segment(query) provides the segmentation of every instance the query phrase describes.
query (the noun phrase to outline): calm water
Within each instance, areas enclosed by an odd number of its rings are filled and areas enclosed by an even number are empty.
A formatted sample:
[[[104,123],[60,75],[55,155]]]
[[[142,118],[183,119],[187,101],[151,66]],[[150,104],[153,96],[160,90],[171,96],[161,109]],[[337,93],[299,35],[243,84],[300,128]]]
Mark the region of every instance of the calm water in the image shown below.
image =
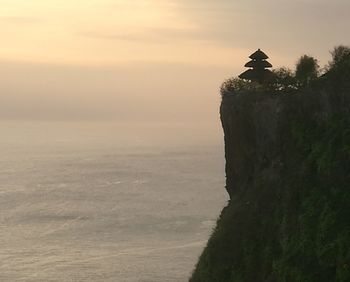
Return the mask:
[[[112,124],[92,123],[88,124],[70,123],[4,123],[0,124],[1,139],[0,144],[0,246],[0,281],[161,281],[187,281],[219,214],[227,199],[224,189],[224,163],[222,133],[219,124],[212,125]]]

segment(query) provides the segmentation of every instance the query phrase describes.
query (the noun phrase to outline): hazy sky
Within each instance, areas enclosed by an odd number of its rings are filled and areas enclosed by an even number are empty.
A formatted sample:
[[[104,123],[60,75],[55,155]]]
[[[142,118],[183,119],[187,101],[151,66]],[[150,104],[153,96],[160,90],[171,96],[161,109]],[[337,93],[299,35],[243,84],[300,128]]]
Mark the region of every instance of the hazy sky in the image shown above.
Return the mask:
[[[350,45],[348,30],[350,26],[350,0],[327,1],[323,0],[230,0],[69,0],[0,0],[0,30],[2,38],[0,46],[0,119],[88,119],[188,121],[217,121],[219,100],[218,87],[223,79],[240,73],[247,58],[256,48],[261,48],[270,55],[270,61],[276,67],[284,65],[292,67],[299,56],[305,53],[316,56],[323,65],[329,60],[329,50],[339,44]]]

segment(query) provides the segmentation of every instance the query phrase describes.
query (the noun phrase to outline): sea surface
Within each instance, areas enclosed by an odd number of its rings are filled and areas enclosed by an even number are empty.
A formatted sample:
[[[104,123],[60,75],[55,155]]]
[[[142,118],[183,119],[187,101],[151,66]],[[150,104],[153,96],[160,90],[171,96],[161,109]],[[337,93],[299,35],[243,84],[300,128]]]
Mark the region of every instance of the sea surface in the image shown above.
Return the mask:
[[[79,281],[148,282],[187,281],[209,237],[218,216],[228,199],[224,187],[224,154],[222,133],[219,123],[209,124],[172,124],[47,122],[0,122],[0,281]]]

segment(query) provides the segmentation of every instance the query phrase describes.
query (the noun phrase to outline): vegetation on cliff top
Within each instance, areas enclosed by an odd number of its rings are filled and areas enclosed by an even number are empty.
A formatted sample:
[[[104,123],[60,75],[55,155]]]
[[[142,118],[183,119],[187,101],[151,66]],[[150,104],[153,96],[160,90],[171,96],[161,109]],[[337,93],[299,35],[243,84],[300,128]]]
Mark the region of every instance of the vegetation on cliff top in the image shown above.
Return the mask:
[[[311,57],[304,56],[299,59],[295,73],[286,69],[275,70],[275,81],[262,85],[258,85],[237,79],[232,79],[225,82],[222,87],[223,101],[227,107],[223,108],[221,114],[225,132],[225,139],[228,183],[240,183],[240,177],[245,179],[246,187],[233,187],[230,203],[224,210],[190,280],[192,282],[223,282],[227,281],[242,282],[258,281],[277,282],[311,282],[350,281],[350,153],[350,49],[341,45],[332,51],[333,58],[323,72],[319,71],[317,61]],[[261,137],[269,143],[268,137],[256,136],[262,132],[267,131],[269,124],[259,123],[253,103],[244,102],[254,100],[258,91],[264,97],[259,100],[270,104],[271,99],[277,99],[283,108],[275,112],[278,119],[278,125],[271,140],[275,140],[273,148],[260,144]],[[229,174],[234,168],[233,163],[246,162],[250,162],[251,169],[245,175]],[[241,150],[233,151],[234,144],[240,144],[245,152],[241,154]],[[271,91],[275,93],[284,94],[292,93],[297,95],[270,95]],[[244,138],[237,132],[242,132],[248,128],[250,132],[244,131]],[[234,123],[236,117],[242,124]]]
[[[321,71],[317,60],[311,56],[304,55],[299,58],[297,62],[295,71],[284,67],[272,70],[273,75],[262,83],[253,82],[235,77],[225,80],[221,86],[220,90],[221,96],[247,91],[266,91],[284,93],[292,91],[296,92],[306,87],[311,86],[319,79],[340,68],[346,72],[346,68],[349,60],[350,48],[341,45],[336,47],[331,51],[332,59]]]

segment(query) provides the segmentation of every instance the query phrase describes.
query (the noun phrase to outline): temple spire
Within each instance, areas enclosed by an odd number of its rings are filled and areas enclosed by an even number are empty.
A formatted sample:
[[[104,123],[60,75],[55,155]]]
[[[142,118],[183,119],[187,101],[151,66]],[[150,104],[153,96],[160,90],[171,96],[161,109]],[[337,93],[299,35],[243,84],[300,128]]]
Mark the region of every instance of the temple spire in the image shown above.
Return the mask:
[[[266,60],[269,58],[264,52],[259,49],[251,55],[248,57],[251,59],[247,64],[246,62],[245,67],[250,68],[238,76],[240,77],[239,78],[257,82],[262,83],[265,79],[271,75],[271,71],[267,69],[272,67],[272,65]]]

